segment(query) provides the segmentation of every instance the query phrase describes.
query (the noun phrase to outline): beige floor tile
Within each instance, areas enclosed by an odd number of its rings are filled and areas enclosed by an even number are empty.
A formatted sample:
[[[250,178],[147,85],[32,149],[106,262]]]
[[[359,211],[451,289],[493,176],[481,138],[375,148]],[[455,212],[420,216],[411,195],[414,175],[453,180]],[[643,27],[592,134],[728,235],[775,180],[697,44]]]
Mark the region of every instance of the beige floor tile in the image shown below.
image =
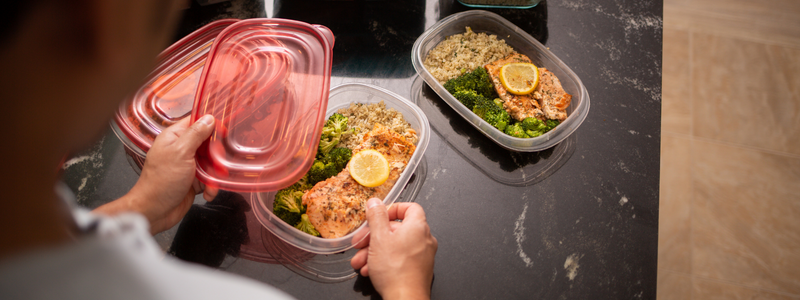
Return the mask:
[[[659,270],[657,281],[657,300],[691,300],[692,284],[692,279],[690,275],[681,273]]]
[[[692,293],[692,299],[714,300],[714,299],[729,300],[741,299],[746,300],[756,299],[763,300],[784,300],[799,299],[796,297],[788,296],[783,294],[765,290],[749,288],[727,283],[695,277],[692,281],[693,288]]]
[[[692,203],[692,273],[699,276],[735,282],[745,286],[779,291],[800,296],[800,205],[800,191],[797,187],[800,180],[800,159],[695,139],[693,143],[694,183],[695,191]]]
[[[679,28],[731,37],[772,44],[800,47],[800,5],[800,1],[792,0],[776,0],[762,1],[740,0],[666,0],[664,4],[664,28]]]
[[[664,44],[663,48],[662,97],[662,132],[669,132],[678,133],[687,135],[691,133],[691,91],[689,45],[689,30],[677,30],[664,28],[663,33],[663,38]]]
[[[699,33],[691,35],[692,43],[692,72],[693,134],[700,137],[788,153],[800,154],[800,79],[800,49],[770,45]]]
[[[691,273],[691,253],[690,226],[692,187],[691,166],[691,142],[689,138],[666,134],[662,136],[661,165],[661,177],[659,227],[658,269],[687,273]]]

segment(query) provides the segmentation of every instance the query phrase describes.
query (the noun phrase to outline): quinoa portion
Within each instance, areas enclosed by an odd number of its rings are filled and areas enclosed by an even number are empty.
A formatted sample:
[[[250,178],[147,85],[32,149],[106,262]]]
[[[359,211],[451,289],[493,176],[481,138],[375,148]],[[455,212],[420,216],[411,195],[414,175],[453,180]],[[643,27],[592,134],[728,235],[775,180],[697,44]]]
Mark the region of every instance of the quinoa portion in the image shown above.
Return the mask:
[[[365,134],[373,129],[374,125],[378,123],[401,135],[410,143],[416,144],[418,139],[416,132],[404,118],[401,113],[392,108],[387,109],[384,101],[377,103],[368,104],[358,103],[353,103],[347,108],[339,109],[337,112],[348,118],[348,122],[349,132],[342,135],[339,145],[346,147],[352,150],[361,143]]]
[[[476,33],[472,31],[470,27],[466,27],[466,32],[462,34],[458,34],[450,36],[440,43],[429,52],[423,63],[425,67],[437,81],[443,84],[447,81],[461,75],[465,72],[471,71],[486,64],[503,58],[515,52],[512,47],[506,44],[505,40],[498,39],[496,35],[488,35],[485,33]]]

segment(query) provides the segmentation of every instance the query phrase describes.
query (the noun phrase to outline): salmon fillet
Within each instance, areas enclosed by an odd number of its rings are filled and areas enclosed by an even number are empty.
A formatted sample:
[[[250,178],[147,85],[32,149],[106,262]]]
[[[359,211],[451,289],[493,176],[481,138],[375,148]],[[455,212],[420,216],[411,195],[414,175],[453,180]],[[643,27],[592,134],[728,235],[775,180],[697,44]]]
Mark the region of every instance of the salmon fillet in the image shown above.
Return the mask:
[[[567,116],[565,109],[571,104],[571,96],[564,91],[558,78],[551,72],[545,68],[539,68],[540,79],[536,88],[531,94],[525,95],[517,95],[509,93],[502,85],[499,78],[500,68],[506,64],[518,62],[531,63],[530,59],[526,56],[518,53],[514,53],[503,59],[492,62],[484,66],[491,78],[496,91],[503,102],[504,109],[515,119],[521,121],[528,117],[534,117],[541,120],[552,119],[563,121]]]
[[[520,121],[528,117],[534,117],[538,119],[544,120],[545,114],[540,108],[540,103],[532,97],[532,94],[524,95],[516,95],[508,92],[503,86],[499,78],[500,69],[507,64],[520,62],[527,63],[531,63],[530,59],[526,56],[518,53],[513,53],[505,58],[486,64],[484,67],[491,78],[496,91],[498,95],[503,102],[503,107],[509,114],[513,118]]]
[[[562,121],[567,118],[566,108],[570,105],[572,96],[564,91],[558,78],[551,72],[544,68],[539,68],[540,76],[539,82],[537,87],[532,94],[534,99],[536,99],[540,103],[546,117],[550,119]]]
[[[368,149],[373,149],[384,155],[388,162],[390,169],[389,176],[386,182],[378,187],[370,188],[362,186],[350,176],[349,164],[338,175],[318,183],[302,197],[302,203],[308,207],[306,212],[310,221],[323,238],[337,238],[347,235],[362,224],[366,218],[366,201],[371,198],[383,199],[390,191],[404,170],[415,150],[415,145],[409,142],[401,135],[377,123],[373,129],[364,136],[362,142],[354,149],[353,154]]]

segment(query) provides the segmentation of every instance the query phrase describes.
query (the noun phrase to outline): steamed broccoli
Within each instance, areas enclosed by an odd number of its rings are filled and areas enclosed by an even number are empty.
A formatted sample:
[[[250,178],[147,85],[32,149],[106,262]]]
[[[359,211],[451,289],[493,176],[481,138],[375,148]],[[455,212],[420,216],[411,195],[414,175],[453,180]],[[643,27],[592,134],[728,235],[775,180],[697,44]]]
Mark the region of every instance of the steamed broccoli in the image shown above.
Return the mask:
[[[330,128],[334,130],[334,134],[336,134],[336,138],[347,129],[348,118],[343,115],[338,113],[335,113],[329,117],[324,126],[326,128]]]
[[[319,145],[317,155],[318,158],[327,154],[339,143],[340,139],[336,137],[330,140],[325,138],[321,138]]]
[[[527,130],[525,132],[528,137],[532,138],[540,136],[543,134],[541,131],[537,131]]]
[[[546,122],[547,128],[548,126],[548,131],[551,130],[560,124],[560,121],[556,120],[547,120]]]
[[[513,137],[522,138],[528,138],[528,136],[525,132],[520,123],[513,123],[515,124],[508,125],[505,130],[505,133]]]
[[[337,171],[337,175],[347,164],[352,156],[352,152],[349,148],[343,147],[339,147],[332,150],[332,151],[325,155],[323,159],[325,163],[332,163]]]
[[[322,132],[318,149],[317,158],[320,158],[332,150],[340,142],[340,137],[347,129],[348,118],[343,115],[338,113],[335,113],[330,116],[322,128]]]
[[[340,170],[337,171],[335,164],[329,162],[327,163],[316,159],[308,173],[309,180],[309,184],[312,186],[321,181],[323,181],[338,174]]]
[[[503,131],[510,122],[510,115],[503,109],[497,106],[494,101],[484,98],[480,102],[476,103],[473,109],[473,112],[484,120],[491,125],[499,129]]]
[[[477,94],[474,90],[461,90],[452,94],[454,98],[458,100],[468,108],[472,110],[477,103],[486,101],[486,98],[482,96]]]
[[[524,119],[521,123],[521,125],[525,130],[545,132],[548,131],[548,126],[542,121],[538,119],[531,117],[529,117]]]
[[[499,98],[496,98],[492,101],[502,109],[504,108],[503,105],[503,100]]]
[[[310,221],[307,214],[302,214],[300,221],[295,227],[296,228],[308,234],[315,236],[320,236],[319,232],[318,232]]]
[[[309,184],[308,174],[306,174],[300,179],[291,186],[285,189],[288,190],[300,191],[304,192],[312,188],[313,186]]]
[[[292,190],[287,188],[280,191],[275,195],[273,206],[273,213],[282,220],[290,224],[296,224],[300,219],[300,215],[306,210],[302,205],[302,199],[303,191]]]
[[[444,85],[444,87],[449,93],[454,95],[456,92],[464,90],[473,90],[478,94],[489,99],[493,99],[497,96],[488,72],[482,67],[479,67],[471,72],[468,72],[456,78],[448,80]]]

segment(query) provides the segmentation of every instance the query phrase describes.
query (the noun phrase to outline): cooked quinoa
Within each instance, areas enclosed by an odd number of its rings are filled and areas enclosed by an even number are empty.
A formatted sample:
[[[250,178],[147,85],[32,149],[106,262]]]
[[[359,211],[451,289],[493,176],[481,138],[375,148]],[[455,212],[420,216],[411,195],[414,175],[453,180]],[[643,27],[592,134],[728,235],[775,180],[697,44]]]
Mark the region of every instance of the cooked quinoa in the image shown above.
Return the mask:
[[[476,33],[472,31],[470,27],[466,27],[466,33],[453,35],[441,42],[429,52],[423,63],[425,67],[433,76],[438,81],[443,84],[448,80],[462,75],[464,72],[471,71],[488,63],[505,57],[515,52],[503,39],[498,39],[496,35],[488,35],[485,33]]]
[[[368,132],[373,129],[375,123],[379,123],[396,132],[404,136],[408,142],[416,144],[418,138],[416,132],[403,117],[401,113],[392,108],[387,109],[385,103],[382,101],[378,103],[367,104],[359,103],[353,103],[347,108],[339,109],[338,112],[348,118],[348,126],[354,131],[351,133],[343,134],[339,145],[353,149],[363,140],[363,136]]]

